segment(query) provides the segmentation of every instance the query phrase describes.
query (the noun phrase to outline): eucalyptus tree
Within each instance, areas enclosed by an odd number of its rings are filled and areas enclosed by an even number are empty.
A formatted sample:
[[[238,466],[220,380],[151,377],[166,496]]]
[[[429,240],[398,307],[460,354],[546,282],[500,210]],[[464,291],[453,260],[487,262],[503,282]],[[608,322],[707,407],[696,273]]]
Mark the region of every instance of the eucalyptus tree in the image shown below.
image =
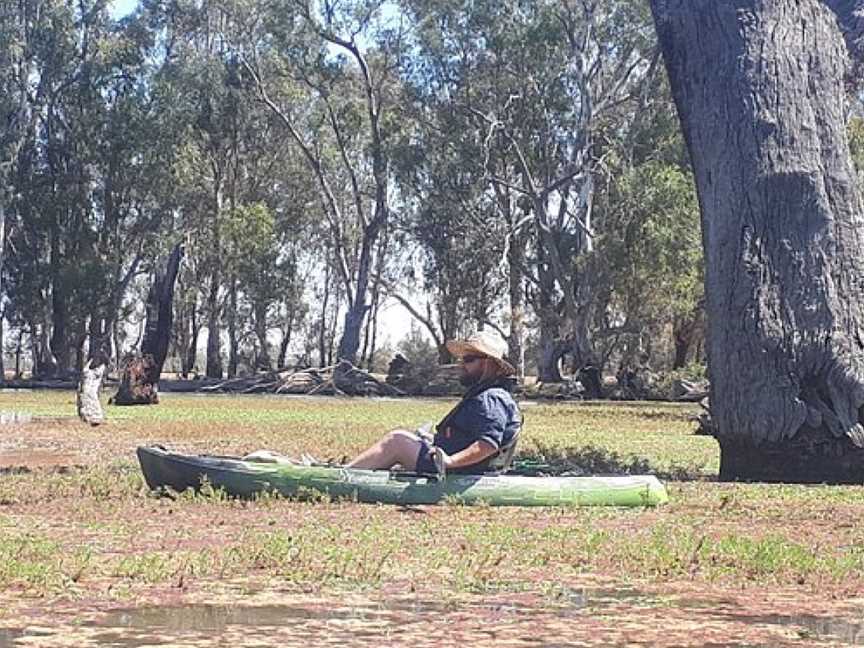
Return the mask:
[[[483,153],[478,143],[465,135],[461,121],[453,118],[453,109],[439,102],[435,85],[422,83],[416,77],[404,103],[411,108],[404,111],[413,126],[397,149],[394,163],[396,183],[405,206],[397,220],[397,228],[408,236],[406,242],[419,246],[419,264],[410,257],[403,262],[406,270],[391,279],[386,287],[389,295],[403,305],[431,336],[437,348],[440,362],[451,361],[444,342],[469,332],[470,328],[490,324],[501,305],[498,296],[506,286],[506,276],[499,268],[505,246],[504,222],[498,217],[495,196],[488,191],[484,167],[477,162]],[[428,295],[425,311],[405,295],[418,287]],[[422,268],[422,278],[414,277],[415,264]]]
[[[271,370],[276,359],[271,349],[270,330],[278,326],[282,334],[278,363],[283,364],[292,332],[302,312],[302,287],[299,283],[299,249],[309,238],[297,239],[297,221],[279,221],[274,213],[262,202],[239,207],[226,218],[225,239],[233,249],[228,261],[241,289],[241,306],[248,308],[250,333],[254,334],[255,350],[252,362],[254,370]],[[281,303],[285,311],[282,320],[277,319],[277,311]]]
[[[103,2],[66,3],[47,0],[22,4],[17,70],[27,90],[19,91],[17,118],[28,115],[21,130],[13,184],[16,195],[11,243],[16,256],[10,282],[19,319],[27,322],[34,342],[37,370],[53,366],[64,372],[81,363],[80,351],[88,335],[91,349],[110,344],[108,334],[147,245],[157,234],[161,213],[151,208],[152,189],[160,184],[153,126],[155,113],[145,90],[145,51],[149,45],[145,34],[113,23]]]
[[[175,146],[178,152],[173,168],[177,181],[177,227],[188,239],[189,272],[181,273],[179,296],[184,305],[177,323],[185,349],[184,371],[190,371],[198,333],[206,322],[207,334],[206,375],[214,377],[222,376],[225,370],[221,344],[222,331],[228,329],[228,375],[236,374],[242,329],[240,301],[242,289],[238,279],[236,257],[240,253],[235,241],[226,238],[226,229],[232,216],[261,200],[265,179],[272,171],[261,158],[271,158],[271,143],[262,137],[266,132],[266,123],[239,83],[236,66],[224,33],[231,22],[230,4],[220,5],[196,1],[169,3],[155,0],[146,4],[142,13],[157,32],[163,45],[163,63],[153,82],[163,92],[176,98],[176,113],[184,129]],[[196,276],[193,289],[188,283],[192,275]]]
[[[602,359],[615,355],[622,366],[650,361],[653,367],[681,368],[693,357],[704,335],[703,265],[698,209],[691,171],[665,74],[658,74],[644,85],[627,118],[606,120],[599,124],[597,149],[603,160],[601,172],[595,175],[595,250],[586,257],[585,268],[591,273],[597,307],[593,335]]]
[[[861,482],[864,477],[864,300],[862,248],[864,231],[861,191],[851,158],[847,128],[849,52],[861,63],[863,25],[860,2],[781,1],[652,0],[651,4],[677,108],[693,164],[701,211],[706,267],[705,283],[712,423],[721,449],[721,478],[732,479]]]
[[[207,325],[206,376],[222,377],[224,369],[221,347],[222,317],[226,295],[236,288],[222,289],[232,281],[225,274],[225,247],[223,234],[225,214],[232,209],[235,198],[232,172],[236,167],[242,116],[242,96],[238,89],[231,86],[226,65],[227,47],[214,33],[209,21],[217,19],[209,13],[207,5],[185,7],[184,25],[191,24],[177,35],[171,62],[165,68],[160,82],[172,85],[172,92],[182,102],[187,129],[181,142],[177,166],[183,227],[192,242],[190,254],[194,256],[198,271],[205,279],[203,301]],[[236,347],[232,336],[229,345],[229,365],[234,363]]]
[[[505,221],[511,272],[511,301],[521,295],[518,279],[523,269],[540,326],[539,379],[560,381],[559,362],[564,354],[573,354],[577,367],[597,362],[591,331],[597,308],[591,276],[583,270],[583,258],[594,249],[593,205],[596,175],[600,167],[595,136],[602,121],[627,116],[623,108],[653,71],[650,17],[642,3],[628,0],[596,2],[439,2],[407,1],[417,25],[420,63],[440,82],[442,100],[463,114],[462,138],[467,133],[482,146],[488,193],[494,195]]]
[[[3,364],[3,325],[6,313],[5,305],[6,291],[4,287],[7,220],[7,214],[11,211],[15,193],[14,177],[18,166],[18,156],[25,140],[34,131],[33,112],[28,94],[28,79],[30,67],[30,46],[29,39],[33,21],[31,5],[25,3],[6,3],[0,9],[0,111],[5,127],[0,134],[0,381],[6,373]]]
[[[684,367],[701,321],[700,314],[702,299],[702,255],[697,206],[692,178],[687,169],[652,160],[630,168],[621,168],[609,185],[598,190],[598,201],[597,254],[589,266],[596,270],[596,288],[605,321],[598,321],[595,336],[601,338],[603,355],[620,354],[622,363],[628,366],[644,356],[655,365],[658,360],[664,364],[666,360],[655,353],[674,345],[673,368]]]
[[[336,273],[347,302],[338,356],[356,362],[363,326],[371,306],[368,298],[378,258],[386,247],[385,235],[390,215],[390,140],[398,125],[391,117],[398,81],[395,54],[398,50],[399,33],[382,29],[382,2],[315,3],[303,0],[294,0],[251,17],[248,30],[258,37],[238,36],[238,53],[261,101],[272,110],[318,181],[319,200],[329,232]]]

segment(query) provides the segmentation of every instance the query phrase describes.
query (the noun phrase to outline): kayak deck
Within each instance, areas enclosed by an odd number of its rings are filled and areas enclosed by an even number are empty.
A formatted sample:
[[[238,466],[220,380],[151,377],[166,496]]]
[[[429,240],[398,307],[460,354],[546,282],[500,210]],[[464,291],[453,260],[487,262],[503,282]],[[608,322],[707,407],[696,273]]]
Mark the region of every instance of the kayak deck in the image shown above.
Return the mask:
[[[443,479],[433,476],[404,472],[353,469],[340,466],[313,466],[245,461],[238,458],[186,455],[171,452],[159,446],[137,448],[137,454],[146,482],[151,489],[170,488],[176,491],[200,488],[204,481],[232,496],[252,497],[260,493],[274,492],[291,498],[321,493],[335,499],[394,504],[437,504],[446,502],[503,506],[653,506],[668,502],[666,490],[655,476],[569,477],[545,477],[510,475],[477,475],[449,474]]]

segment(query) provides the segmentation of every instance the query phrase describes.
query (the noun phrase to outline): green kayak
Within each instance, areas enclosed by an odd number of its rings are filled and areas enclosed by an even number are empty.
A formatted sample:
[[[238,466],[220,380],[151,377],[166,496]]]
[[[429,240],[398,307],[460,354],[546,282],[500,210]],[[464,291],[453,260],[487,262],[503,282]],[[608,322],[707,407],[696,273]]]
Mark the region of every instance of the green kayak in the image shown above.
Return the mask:
[[[664,486],[653,476],[571,477],[544,477],[509,475],[471,475],[449,474],[444,478],[407,472],[360,470],[336,466],[310,466],[249,461],[228,457],[181,455],[159,446],[138,447],[137,454],[146,482],[151,489],[169,487],[177,491],[200,487],[203,480],[233,496],[248,497],[265,492],[275,492],[291,497],[321,493],[336,499],[406,505],[435,504],[446,502],[503,506],[651,506],[665,503],[669,500]]]

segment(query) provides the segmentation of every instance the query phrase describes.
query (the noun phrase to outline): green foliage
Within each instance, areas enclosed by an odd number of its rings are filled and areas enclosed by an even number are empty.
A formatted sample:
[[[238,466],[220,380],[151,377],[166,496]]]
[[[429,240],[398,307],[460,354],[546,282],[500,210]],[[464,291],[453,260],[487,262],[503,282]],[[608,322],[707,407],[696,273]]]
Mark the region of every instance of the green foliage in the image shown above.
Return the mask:
[[[223,232],[227,249],[229,253],[225,255],[223,269],[235,274],[239,280],[243,291],[251,302],[269,304],[275,301],[287,288],[287,284],[292,278],[294,267],[293,259],[280,259],[281,247],[274,216],[267,206],[261,203],[239,207],[226,215]]]
[[[439,352],[433,343],[421,331],[416,325],[412,325],[407,336],[400,341],[397,346],[397,351],[410,361],[412,365],[412,370],[418,372],[418,375],[433,375],[439,364]]]
[[[602,232],[597,241],[597,248],[588,266],[598,271],[598,285],[605,301],[604,319],[620,332],[614,340],[633,339],[638,347],[644,338],[658,335],[672,322],[693,317],[702,299],[703,291],[703,257],[698,205],[691,173],[677,165],[661,161],[649,160],[635,167],[624,167],[610,179],[598,201],[598,230]]]

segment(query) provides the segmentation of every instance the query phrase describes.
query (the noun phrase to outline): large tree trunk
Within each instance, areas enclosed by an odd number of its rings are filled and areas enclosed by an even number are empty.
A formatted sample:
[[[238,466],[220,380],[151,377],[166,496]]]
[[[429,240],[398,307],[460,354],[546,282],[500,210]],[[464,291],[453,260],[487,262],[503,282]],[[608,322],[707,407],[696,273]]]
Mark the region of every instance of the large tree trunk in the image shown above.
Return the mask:
[[[701,299],[691,313],[675,318],[672,327],[674,350],[673,369],[680,369],[686,366],[691,351],[701,335],[704,327],[704,304]]]
[[[146,326],[140,354],[127,359],[121,373],[121,381],[117,393],[112,400],[113,404],[122,405],[154,404],[158,402],[158,385],[162,369],[169,347],[173,321],[173,299],[175,282],[183,254],[183,247],[179,243],[173,250],[163,268],[158,268],[146,302]]]
[[[295,316],[295,305],[286,303],[285,317],[283,321],[283,327],[281,331],[282,336],[280,342],[277,363],[277,368],[281,369],[286,367],[286,362],[287,350],[291,341],[293,332]]]
[[[347,360],[353,364],[356,362],[357,352],[360,346],[360,339],[366,314],[370,307],[368,304],[355,302],[348,307],[345,314],[343,330],[338,349],[337,355],[339,360]]]
[[[60,284],[59,274],[52,283],[51,335],[50,340],[50,350],[53,360],[50,366],[52,376],[59,376],[71,369],[71,355],[68,337],[68,312],[65,291]]]
[[[82,368],[78,386],[76,399],[78,416],[84,421],[95,426],[100,425],[104,420],[104,413],[99,396],[102,384],[107,368],[107,356],[98,350],[88,363]]]
[[[566,351],[566,346],[560,338],[560,329],[561,319],[555,300],[555,288],[554,275],[546,258],[548,255],[539,236],[537,243],[539,285],[535,308],[539,320],[540,336],[537,361],[538,381],[544,383],[561,382],[560,362]]]
[[[272,371],[271,349],[267,334],[268,334],[267,318],[268,304],[265,302],[255,302],[253,309],[253,315],[256,337],[258,338],[259,350],[255,362],[255,370]]]
[[[712,418],[721,450],[721,478],[813,482],[864,482],[864,429],[860,423],[864,397],[864,278],[862,206],[850,157],[846,132],[844,77],[849,61],[835,16],[818,0],[652,0],[652,8],[678,111],[693,163],[701,208],[706,267],[706,310]]]
[[[19,330],[15,353],[15,363],[14,380],[20,380],[23,374],[22,365],[23,342],[24,334],[24,330],[22,326]]]
[[[323,367],[327,365],[326,343],[327,331],[327,321],[328,303],[330,292],[330,278],[329,265],[325,265],[325,273],[323,287],[323,294],[320,313],[320,326],[318,338],[319,365]]]

